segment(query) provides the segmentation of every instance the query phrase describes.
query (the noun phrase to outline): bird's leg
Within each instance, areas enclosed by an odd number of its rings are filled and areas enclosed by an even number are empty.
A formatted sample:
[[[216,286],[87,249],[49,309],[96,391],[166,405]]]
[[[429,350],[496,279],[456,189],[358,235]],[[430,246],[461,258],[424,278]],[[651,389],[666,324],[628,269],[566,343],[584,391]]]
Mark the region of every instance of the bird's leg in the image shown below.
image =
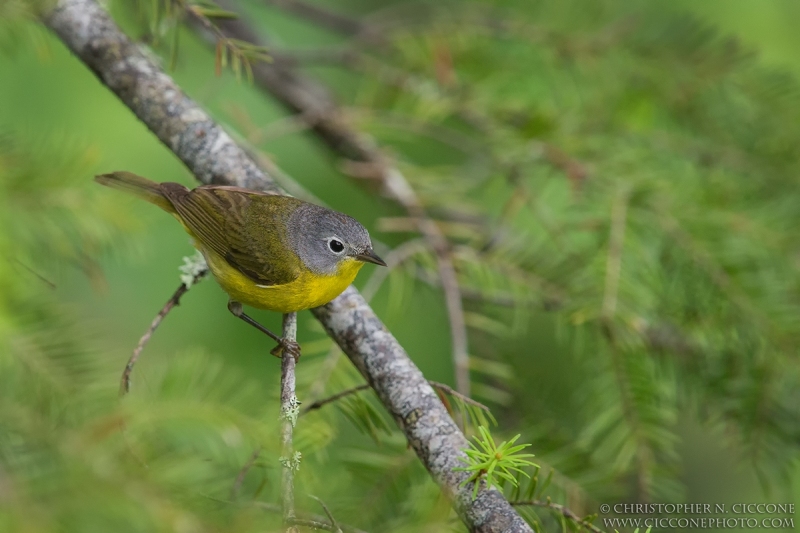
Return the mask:
[[[280,337],[245,313],[244,314],[242,304],[233,300],[229,300],[228,305],[228,310],[234,315],[267,335],[279,344],[269,353],[277,357],[282,357],[283,353],[285,352],[293,356],[297,360],[300,356],[300,346],[296,341]]]

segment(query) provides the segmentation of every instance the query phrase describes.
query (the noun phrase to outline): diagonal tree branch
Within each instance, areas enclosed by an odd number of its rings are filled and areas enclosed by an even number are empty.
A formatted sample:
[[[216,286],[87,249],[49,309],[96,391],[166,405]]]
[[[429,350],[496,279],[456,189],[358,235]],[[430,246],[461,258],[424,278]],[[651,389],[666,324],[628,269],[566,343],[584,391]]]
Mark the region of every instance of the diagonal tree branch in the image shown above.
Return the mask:
[[[172,309],[180,304],[180,300],[190,287],[186,283],[182,283],[173,294],[158,313],[151,323],[149,327],[139,340],[123,371],[120,386],[120,395],[126,394],[130,391],[132,371],[144,348],[149,341],[155,331],[167,315]],[[192,285],[198,282],[207,275],[208,270],[204,269],[193,277]]]
[[[277,185],[223,130],[132,42],[122,33],[104,9],[94,0],[59,0],[44,17],[44,21],[79,58],[157,135],[160,140],[182,160],[202,183],[230,184],[256,189],[278,191]],[[418,368],[356,290],[351,286],[338,298],[326,306],[314,310],[315,315],[375,390],[382,402],[404,433],[420,459],[445,493],[453,499],[455,509],[470,531],[485,533],[512,533],[532,531],[498,491],[481,487],[476,498],[472,498],[472,483],[459,487],[468,474],[455,471],[467,442]]]

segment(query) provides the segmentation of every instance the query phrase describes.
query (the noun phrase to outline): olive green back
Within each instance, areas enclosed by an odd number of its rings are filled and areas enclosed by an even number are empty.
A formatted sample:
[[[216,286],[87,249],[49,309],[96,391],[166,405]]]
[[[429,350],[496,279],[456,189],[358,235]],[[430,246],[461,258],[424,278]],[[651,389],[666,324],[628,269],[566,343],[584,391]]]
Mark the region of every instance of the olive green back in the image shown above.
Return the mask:
[[[251,191],[235,187],[215,186],[202,186],[190,191],[178,184],[162,183],[161,187],[165,197],[169,199],[187,228],[207,247],[226,259],[231,265],[261,285],[279,285],[291,282],[302,273],[302,263],[290,247],[286,238],[287,224],[292,214],[303,202],[294,198]]]

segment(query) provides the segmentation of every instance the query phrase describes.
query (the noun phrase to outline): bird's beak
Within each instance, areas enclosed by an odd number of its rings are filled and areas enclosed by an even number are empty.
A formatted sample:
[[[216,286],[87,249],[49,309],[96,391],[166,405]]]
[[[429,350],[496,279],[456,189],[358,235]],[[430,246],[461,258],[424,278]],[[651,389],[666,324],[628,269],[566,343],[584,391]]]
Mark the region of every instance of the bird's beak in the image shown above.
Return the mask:
[[[352,257],[360,261],[365,262],[376,264],[382,266],[388,266],[371,248],[361,254],[357,254]]]

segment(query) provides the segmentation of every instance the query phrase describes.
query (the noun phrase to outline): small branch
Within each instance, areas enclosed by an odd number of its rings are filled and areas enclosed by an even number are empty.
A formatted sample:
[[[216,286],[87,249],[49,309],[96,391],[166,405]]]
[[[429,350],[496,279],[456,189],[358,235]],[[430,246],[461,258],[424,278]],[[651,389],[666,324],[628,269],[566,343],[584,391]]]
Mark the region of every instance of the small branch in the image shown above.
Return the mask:
[[[369,26],[361,21],[302,0],[265,0],[265,4],[274,6],[300,17],[320,27],[348,36],[369,36],[376,39],[380,36],[376,32],[371,31]]]
[[[301,415],[304,415],[311,411],[317,410],[326,405],[334,402],[344,397],[370,389],[370,384],[362,384],[348,389],[347,389],[324,399],[318,400],[306,407],[301,411]],[[428,382],[433,388],[450,395],[458,398],[465,403],[475,406],[487,412],[491,410],[485,405],[471,398],[460,393],[451,387],[445,384],[429,380]]]
[[[161,309],[140,339],[128,361],[121,376],[120,391],[120,396],[129,393],[131,380],[130,377],[134,366],[138,360],[144,348],[149,341],[155,331],[169,312],[175,307],[179,305],[181,297],[189,290],[189,287],[200,281],[208,272],[208,270],[203,270],[194,276],[192,283],[188,287],[186,283],[182,283]]]
[[[235,500],[240,490],[247,472],[251,469],[261,452],[261,448],[257,447],[252,453],[250,457],[240,470],[231,489],[230,498],[231,500]]]
[[[543,150],[546,161],[552,166],[562,171],[570,181],[574,190],[579,190],[590,174],[588,168],[580,161],[569,154],[559,147],[551,143],[543,143]]]
[[[384,257],[387,267],[382,269],[375,269],[373,274],[367,281],[362,292],[366,300],[370,302],[384,282],[393,271],[417,254],[427,249],[424,242],[420,239],[414,239],[406,241],[393,249],[387,254]]]
[[[272,59],[267,52],[266,47],[261,46],[255,47],[247,52],[241,48],[243,43],[238,43],[231,39],[207,16],[205,7],[188,3],[183,0],[176,0],[178,4],[190,18],[215,37],[216,41],[215,60],[216,75],[220,75],[223,67],[228,61],[228,54],[230,54],[231,67],[238,79],[242,66],[248,79],[252,81],[252,72],[251,59],[266,61]]]
[[[648,443],[642,434],[641,421],[636,411],[630,383],[625,371],[625,366],[614,326],[614,322],[619,296],[619,283],[621,275],[625,233],[627,221],[627,212],[630,193],[629,188],[624,188],[617,193],[612,206],[609,234],[609,244],[606,265],[606,272],[601,312],[601,326],[609,344],[612,366],[617,380],[623,414],[630,428],[636,442],[635,458],[636,464],[636,487],[637,501],[646,501],[650,494],[648,470],[649,462]]]
[[[664,321],[653,324],[647,324],[636,328],[650,349],[657,351],[667,351],[687,358],[701,353],[701,347],[688,336],[669,322]],[[544,301],[531,297],[522,298],[508,291],[501,291],[489,293],[470,287],[461,287],[462,293],[465,300],[479,303],[511,308],[519,306],[524,306],[548,312],[559,311],[565,307],[567,302],[566,297],[562,295],[555,297],[545,298]],[[420,268],[415,273],[416,278],[425,283],[432,286],[438,286],[439,279]]]
[[[605,533],[604,531],[585,519],[580,517],[566,506],[552,502],[549,498],[545,501],[538,500],[522,501],[513,501],[509,503],[513,506],[532,506],[545,508],[553,510],[559,513],[564,517],[585,528],[595,533]]]
[[[335,369],[342,354],[341,349],[335,344],[333,344],[326,355],[321,368],[308,391],[308,398],[312,399],[319,398],[324,392],[325,386]]]
[[[292,525],[309,527],[323,530],[337,532],[330,524],[326,522],[326,517],[319,515],[307,513],[304,513],[292,520]],[[277,505],[265,502],[256,501],[249,504],[272,513],[281,513],[281,507]],[[341,533],[368,533],[360,529],[344,524],[340,524],[336,526]],[[212,498],[211,499],[224,503],[236,503]]]
[[[338,526],[337,522],[330,511],[325,503],[321,499],[314,496],[309,496],[318,502],[322,507],[324,511],[330,522],[331,530],[335,533],[342,533],[342,529]]]
[[[281,362],[281,413],[282,425],[281,429],[282,445],[282,453],[281,460],[283,468],[281,482],[282,504],[282,512],[285,526],[291,526],[296,517],[294,507],[294,473],[299,467],[299,454],[293,450],[293,429],[297,419],[299,402],[297,400],[295,389],[295,371],[296,359],[284,350]],[[297,313],[288,313],[283,315],[283,327],[282,336],[286,341],[296,341],[297,323]],[[292,530],[287,528],[287,532]]]
[[[289,49],[281,49],[279,56],[279,60],[284,66],[289,67],[328,66],[348,66],[360,60],[360,52],[350,47],[332,48],[326,46],[325,48]]]
[[[341,533],[343,530],[336,528],[330,524],[326,523],[323,521],[309,519],[297,518],[289,520],[289,524],[293,526],[301,526],[308,527],[312,528],[316,530],[321,530],[330,531],[336,533]]]
[[[14,258],[13,261],[24,269],[29,273],[34,276],[49,287],[49,288],[54,290],[58,288],[56,284],[37,272],[32,268],[28,266],[17,258]]]
[[[606,266],[605,288],[602,304],[602,317],[607,322],[611,321],[616,311],[618,296],[618,288],[621,272],[622,260],[628,201],[628,192],[622,190],[617,194],[612,207],[608,252]]]
[[[350,395],[355,394],[370,389],[370,385],[365,383],[342,391],[326,398],[316,401],[301,410],[301,415],[304,415],[312,411],[317,410],[328,404]]]
[[[428,382],[433,388],[450,395],[458,398],[465,403],[481,409],[487,412],[490,412],[489,407],[469,397],[462,394],[445,384],[429,380]]]
[[[302,132],[310,128],[310,124],[304,115],[297,114],[284,117],[270,123],[256,131],[247,140],[254,145],[262,145],[273,140],[289,135]]]

